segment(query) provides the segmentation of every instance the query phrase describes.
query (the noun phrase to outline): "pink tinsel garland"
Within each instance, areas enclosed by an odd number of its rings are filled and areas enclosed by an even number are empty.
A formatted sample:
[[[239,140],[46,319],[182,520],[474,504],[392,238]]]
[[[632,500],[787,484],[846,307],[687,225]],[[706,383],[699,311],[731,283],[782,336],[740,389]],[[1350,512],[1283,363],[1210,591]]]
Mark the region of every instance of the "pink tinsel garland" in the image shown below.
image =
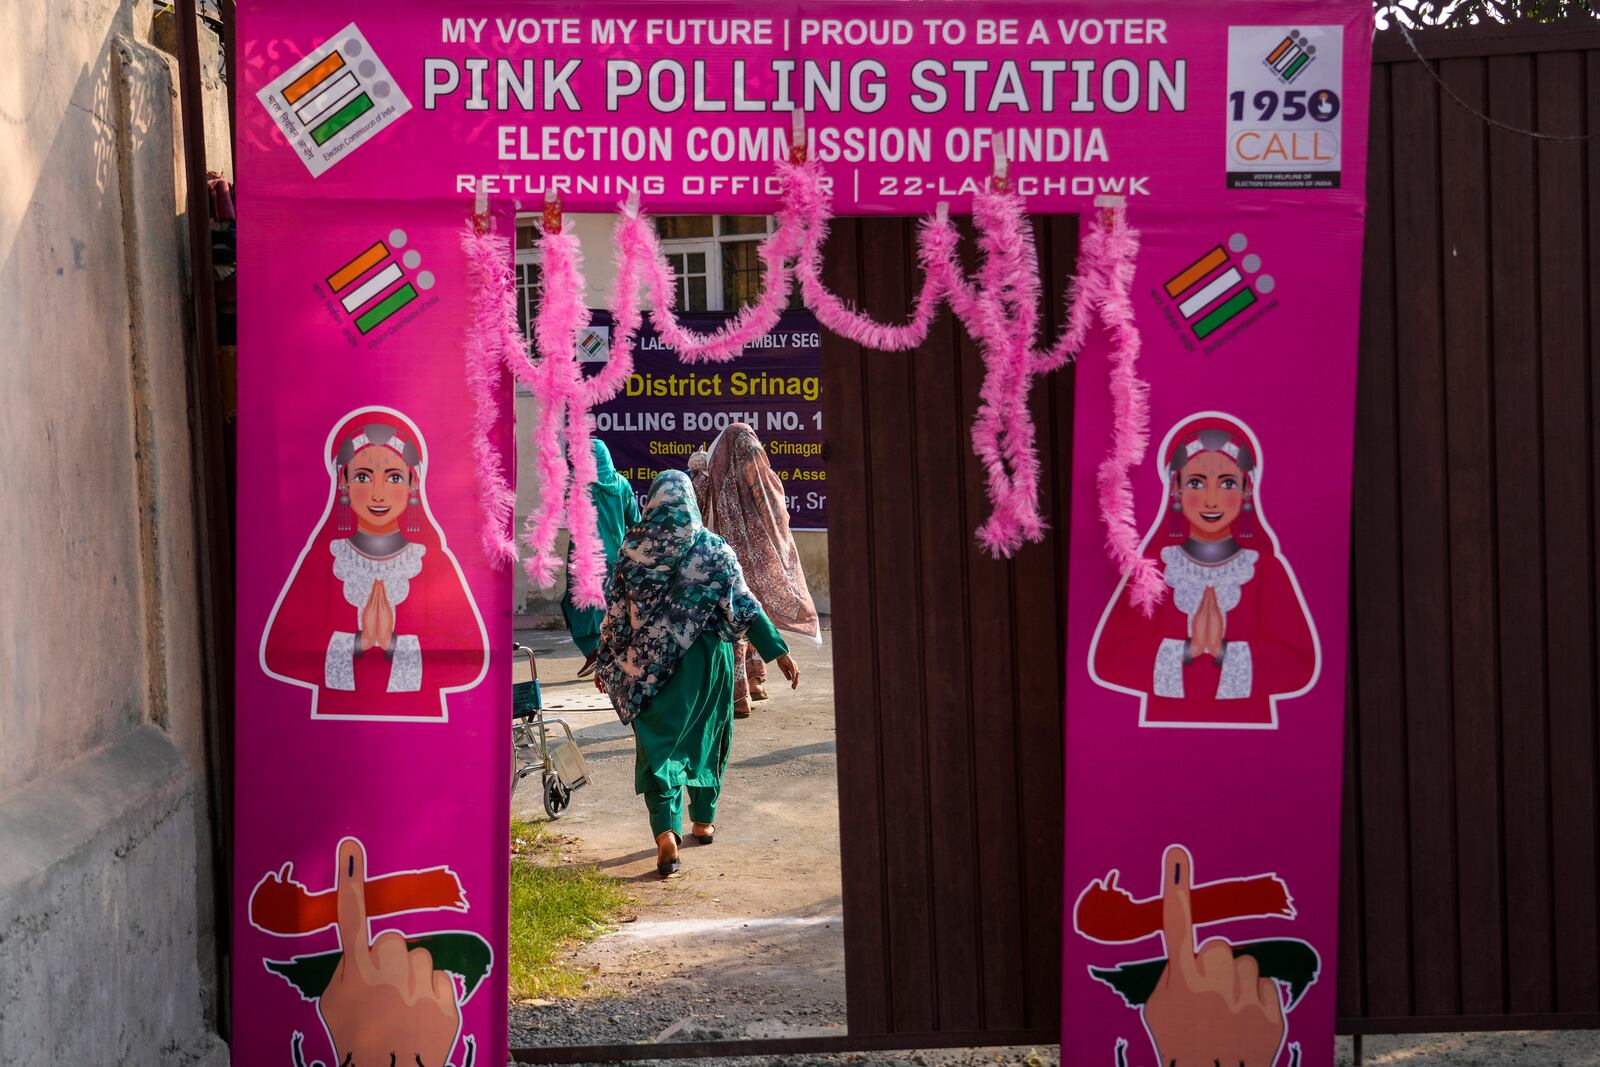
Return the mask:
[[[579,240],[569,228],[541,234],[540,243],[543,286],[534,324],[535,341],[542,358],[529,385],[543,406],[535,434],[540,476],[540,501],[527,520],[524,540],[534,554],[525,567],[530,578],[543,588],[554,584],[559,561],[555,553],[555,541],[564,516],[572,510],[567,463],[560,445],[563,427],[573,418],[578,424],[575,432],[586,433],[582,412],[571,411],[583,388],[575,354],[578,339],[591,318],[585,306]],[[578,495],[587,496],[588,482],[593,476],[593,461],[585,440],[584,456],[571,456],[576,478],[582,479],[580,465],[587,457],[590,479],[577,481]],[[587,531],[573,530],[574,551],[580,558],[591,548],[595,535],[592,521]],[[581,606],[599,607],[604,601],[593,602]],[[575,433],[569,431],[567,441],[570,448]]]
[[[534,333],[543,358],[537,367],[509,351],[516,340],[504,335],[499,346],[545,407],[535,437],[541,476],[541,504],[527,520],[528,574],[542,586],[553,584],[558,562],[553,552],[556,533],[564,516],[573,536],[573,598],[581,607],[603,607],[604,564],[587,487],[594,477],[589,409],[616,394],[632,370],[634,341],[641,321],[640,288],[650,295],[657,334],[687,362],[730,360],[774,327],[796,279],[805,302],[824,326],[867,349],[912,349],[926,339],[941,300],[949,303],[978,344],[986,369],[972,435],[974,450],[983,464],[993,511],[977,534],[992,555],[1009,558],[1025,542],[1042,540],[1045,524],[1038,505],[1039,462],[1028,398],[1034,378],[1074,359],[1098,313],[1113,342],[1111,386],[1115,421],[1111,448],[1097,475],[1109,554],[1130,582],[1132,602],[1149,614],[1164,594],[1159,571],[1140,551],[1129,476],[1143,456],[1148,436],[1148,387],[1136,374],[1139,339],[1128,294],[1139,240],[1119,206],[1090,221],[1080,254],[1080,271],[1069,292],[1066,330],[1047,350],[1036,348],[1040,292],[1032,225],[1021,197],[1002,188],[980,191],[972,204],[982,262],[975,278],[968,280],[957,258],[958,232],[943,210],[919,227],[918,257],[925,276],[908,323],[882,324],[847,306],[821,283],[821,251],[831,214],[828,189],[818,163],[779,163],[785,189],[776,229],[760,251],[765,270],[761,295],[719,330],[704,335],[685,328],[675,315],[675,280],[650,220],[630,201],[616,222],[617,299],[611,361],[601,373],[585,380],[574,357],[577,340],[587,322],[578,243],[570,230],[543,235],[544,286]],[[469,346],[469,374],[477,374],[484,355],[475,340]],[[569,484],[561,447],[563,429],[573,476]],[[484,489],[486,516],[494,517],[491,504],[503,499]],[[490,466],[484,484],[499,492]]]
[[[501,417],[502,367],[500,345],[502,324],[497,320],[511,307],[501,296],[514,289],[512,257],[508,240],[469,223],[460,241],[467,260],[471,291],[472,324],[466,342],[467,384],[474,403],[471,441],[484,519],[481,532],[485,556],[496,565],[517,562],[518,552],[511,528],[514,520],[515,488],[510,485],[499,450],[490,443],[490,432]]]
[[[759,253],[763,265],[762,290],[756,301],[744,307],[718,330],[703,334],[688,329],[677,319],[675,275],[661,250],[655,229],[633,203],[625,205],[617,229],[619,301],[636,302],[640,277],[652,303],[652,323],[661,339],[687,364],[705,361],[724,362],[741,355],[746,347],[771,332],[788,301],[793,271],[790,261],[800,253],[808,221],[802,203],[786,196],[779,209],[776,230],[762,243]],[[780,173],[793,174],[794,165],[780,162]]]
[[[926,338],[952,274],[937,267],[952,262],[960,236],[944,211],[919,226],[918,257],[924,271],[924,281],[916,297],[911,320],[901,325],[882,324],[851,308],[822,283],[822,248],[826,240],[832,211],[829,195],[819,163],[809,160],[800,164],[779,164],[784,180],[784,206],[806,218],[805,239],[795,267],[804,303],[826,328],[866,348],[881,351],[903,351],[918,347]]]
[[[1129,297],[1139,236],[1126,225],[1124,208],[1109,208],[1104,225],[1092,228],[1081,253],[1099,265],[1092,281],[1087,282],[1112,338],[1110,389],[1113,402],[1114,421],[1112,445],[1098,472],[1100,514],[1107,528],[1107,549],[1128,583],[1131,602],[1149,616],[1164,596],[1164,580],[1155,560],[1143,554],[1135,521],[1130,472],[1143,461],[1148,441],[1148,384],[1138,377],[1136,365],[1141,343]]]

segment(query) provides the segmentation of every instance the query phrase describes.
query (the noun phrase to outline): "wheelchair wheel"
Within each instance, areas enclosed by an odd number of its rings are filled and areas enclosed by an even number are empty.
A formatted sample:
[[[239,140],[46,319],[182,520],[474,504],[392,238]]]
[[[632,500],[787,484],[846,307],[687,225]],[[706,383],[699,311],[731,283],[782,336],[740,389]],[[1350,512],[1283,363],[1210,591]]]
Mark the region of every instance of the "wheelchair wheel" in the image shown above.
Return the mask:
[[[549,819],[556,820],[569,809],[571,798],[571,790],[560,780],[559,776],[551,774],[544,782],[544,809]]]

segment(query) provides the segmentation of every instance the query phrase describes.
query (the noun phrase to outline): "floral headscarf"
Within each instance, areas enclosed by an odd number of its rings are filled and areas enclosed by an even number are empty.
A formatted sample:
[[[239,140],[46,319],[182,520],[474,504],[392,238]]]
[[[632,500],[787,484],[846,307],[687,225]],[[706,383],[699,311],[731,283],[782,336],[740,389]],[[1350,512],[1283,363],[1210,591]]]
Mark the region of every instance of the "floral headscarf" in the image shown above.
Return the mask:
[[[608,608],[602,627],[596,670],[623,724],[630,723],[650,699],[666,687],[687,649],[706,631],[725,641],[740,640],[762,609],[746,585],[737,557],[721,538],[704,529],[689,478],[682,471],[666,471],[653,482],[642,521],[627,533],[607,591]]]
[[[745,423],[731,423],[711,447],[710,527],[731,545],[741,564],[751,588],[775,626],[804,635],[820,643],[820,621],[800,562],[798,549],[789,527],[786,497],[782,482],[771,468],[764,448],[754,430]]]

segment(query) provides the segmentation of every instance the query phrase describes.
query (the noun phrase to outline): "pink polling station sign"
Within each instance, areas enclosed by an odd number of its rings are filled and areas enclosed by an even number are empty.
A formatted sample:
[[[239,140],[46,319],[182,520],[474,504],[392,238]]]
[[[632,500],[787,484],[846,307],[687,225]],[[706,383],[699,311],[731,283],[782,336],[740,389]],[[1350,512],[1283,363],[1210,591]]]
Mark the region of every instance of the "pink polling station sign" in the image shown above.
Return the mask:
[[[797,283],[822,325],[878,347],[912,348],[942,302],[978,337],[992,382],[973,434],[996,507],[981,536],[993,552],[1027,551],[1039,528],[1025,399],[1031,379],[1078,353],[1068,631],[1063,1056],[1068,1064],[1331,1065],[1352,433],[1371,23],[1366,1],[1030,3],[593,3],[579,15],[527,0],[464,6],[394,0],[278,0],[241,11],[238,155],[248,194],[241,212],[234,1056],[243,1065],[505,1062],[512,548],[507,522],[514,372],[567,419],[543,440],[541,477],[566,477],[555,450],[586,455],[584,417],[620,380],[584,386],[565,338],[582,333],[575,242],[556,230],[542,238],[547,293],[536,363],[504,331],[511,217],[556,195],[565,211],[614,211],[631,196],[645,213],[775,213],[768,283]],[[906,329],[876,327],[825,299],[814,266],[827,214],[932,215],[940,203],[988,221],[984,266],[967,276],[940,215],[924,228],[925,305]],[[1081,213],[1086,225],[1071,335],[1037,339],[1038,290],[1022,213]],[[586,522],[575,504],[541,516],[533,554],[542,568],[556,524]],[[618,246],[647,259],[658,249],[620,216]],[[685,359],[735,357],[744,344],[684,345]],[[776,297],[733,325],[753,332]],[[612,354],[631,352],[628,329],[612,328]],[[789,157],[801,111],[805,164]],[[478,242],[464,233],[481,197]],[[658,299],[652,329],[672,319]]]

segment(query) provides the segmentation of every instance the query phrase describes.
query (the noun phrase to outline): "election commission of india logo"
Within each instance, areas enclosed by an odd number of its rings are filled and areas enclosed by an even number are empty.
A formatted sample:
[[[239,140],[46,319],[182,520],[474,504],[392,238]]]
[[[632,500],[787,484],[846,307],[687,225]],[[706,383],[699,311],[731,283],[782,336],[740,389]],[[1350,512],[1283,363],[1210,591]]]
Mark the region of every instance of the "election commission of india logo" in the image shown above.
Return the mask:
[[[1163,306],[1167,319],[1178,329],[1186,348],[1192,350],[1198,345],[1210,351],[1247,326],[1276,305],[1270,297],[1278,285],[1273,274],[1263,272],[1262,258],[1251,250],[1248,235],[1238,231],[1171,275],[1154,293]]]
[[[312,51],[257,94],[290,145],[315,178],[409,111],[410,103],[354,22]]]
[[[349,260],[339,265],[323,279],[326,289],[324,296],[336,317],[365,338],[387,322],[402,323],[394,317],[434,287],[436,279],[432,271],[421,269],[422,255],[415,249],[406,249],[408,236],[405,230],[398,228],[358,252]]]
[[[1298,29],[1292,29],[1282,39],[1263,59],[1264,64],[1285,84],[1293,83],[1315,59],[1317,48]]]

